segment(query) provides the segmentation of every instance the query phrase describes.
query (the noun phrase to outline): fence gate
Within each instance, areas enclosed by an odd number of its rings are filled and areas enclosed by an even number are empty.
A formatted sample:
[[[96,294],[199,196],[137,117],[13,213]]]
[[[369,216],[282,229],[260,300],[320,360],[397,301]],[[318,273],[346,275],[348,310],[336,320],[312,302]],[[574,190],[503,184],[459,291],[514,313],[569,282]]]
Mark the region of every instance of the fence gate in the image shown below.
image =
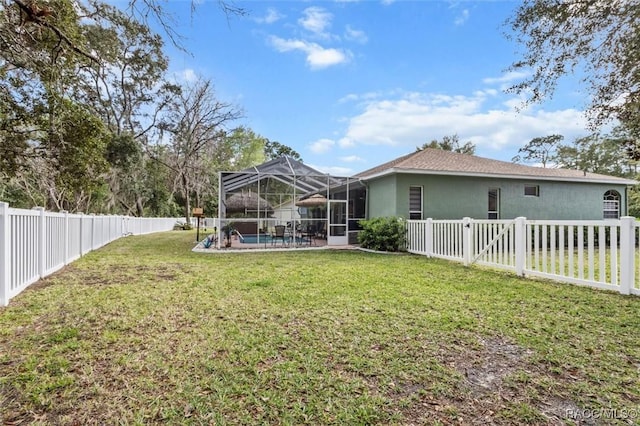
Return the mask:
[[[623,217],[618,220],[528,220],[522,216],[512,220],[476,220],[469,218],[458,220],[407,220],[407,250],[412,253],[462,262],[466,265],[479,264],[512,271],[519,276],[532,276],[619,292],[626,295],[640,295],[640,266],[638,261],[640,242],[640,222],[633,217]]]
[[[469,264],[477,263],[481,264],[498,265],[515,268],[515,245],[516,241],[515,234],[515,220],[502,221],[490,220],[474,220],[465,226],[470,226],[470,244],[471,246]]]

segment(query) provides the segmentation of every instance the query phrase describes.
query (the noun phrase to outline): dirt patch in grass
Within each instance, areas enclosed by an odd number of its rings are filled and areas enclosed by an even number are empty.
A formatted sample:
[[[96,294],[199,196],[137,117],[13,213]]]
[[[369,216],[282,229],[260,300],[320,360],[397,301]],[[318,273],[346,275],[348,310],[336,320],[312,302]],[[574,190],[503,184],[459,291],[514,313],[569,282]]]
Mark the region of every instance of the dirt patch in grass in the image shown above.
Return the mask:
[[[480,397],[487,393],[498,390],[502,387],[504,378],[523,368],[528,368],[527,357],[531,355],[531,351],[508,342],[501,338],[488,338],[479,341],[480,347],[476,350],[471,350],[459,357],[449,360],[453,365],[464,377],[474,396]]]
[[[107,286],[128,283],[134,283],[138,284],[153,281],[174,281],[185,269],[184,265],[178,264],[163,264],[154,266],[142,265],[133,267],[129,265],[110,265],[102,269],[88,269],[80,268],[74,265],[68,265],[55,273],[31,285],[28,289],[32,291],[36,291],[50,286],[55,284],[66,283],[71,283],[79,285],[94,286]]]
[[[531,388],[536,388],[538,382],[548,376],[538,365],[531,361],[532,351],[517,345],[501,337],[479,338],[477,345],[461,344],[439,348],[439,361],[450,370],[455,383],[452,388],[443,392],[435,392],[419,384],[410,384],[397,391],[396,396],[412,398],[412,404],[401,412],[408,425],[431,424],[440,424],[507,425],[517,423],[553,425],[564,424],[569,420],[568,414],[579,412],[580,408],[576,402],[561,397],[538,387],[537,392],[531,392]],[[595,424],[586,419],[581,419],[580,424],[588,425]]]

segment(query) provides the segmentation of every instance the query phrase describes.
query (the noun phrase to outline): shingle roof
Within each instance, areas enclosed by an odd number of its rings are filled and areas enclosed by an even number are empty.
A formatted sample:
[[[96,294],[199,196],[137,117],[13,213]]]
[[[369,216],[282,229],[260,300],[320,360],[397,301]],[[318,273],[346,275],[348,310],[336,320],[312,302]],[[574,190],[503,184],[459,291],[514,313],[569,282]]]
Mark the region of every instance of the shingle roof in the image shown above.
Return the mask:
[[[619,184],[635,184],[636,182],[628,179],[576,170],[556,168],[545,168],[529,166],[437,149],[427,148],[395,159],[391,161],[357,174],[353,176],[366,180],[379,176],[394,173],[413,173],[501,177],[549,180],[595,182],[603,182]]]

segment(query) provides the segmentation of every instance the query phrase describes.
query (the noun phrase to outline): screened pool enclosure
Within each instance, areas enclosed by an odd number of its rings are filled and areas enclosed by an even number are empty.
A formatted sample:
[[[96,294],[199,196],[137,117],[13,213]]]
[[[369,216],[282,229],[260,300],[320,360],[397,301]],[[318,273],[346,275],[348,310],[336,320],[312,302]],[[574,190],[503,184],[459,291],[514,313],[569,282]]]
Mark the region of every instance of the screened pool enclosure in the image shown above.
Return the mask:
[[[286,155],[254,167],[240,171],[219,172],[219,223],[217,247],[256,248],[315,246],[320,245],[343,245],[356,243],[360,220],[365,218],[366,189],[359,179],[347,177],[338,177],[325,174]]]

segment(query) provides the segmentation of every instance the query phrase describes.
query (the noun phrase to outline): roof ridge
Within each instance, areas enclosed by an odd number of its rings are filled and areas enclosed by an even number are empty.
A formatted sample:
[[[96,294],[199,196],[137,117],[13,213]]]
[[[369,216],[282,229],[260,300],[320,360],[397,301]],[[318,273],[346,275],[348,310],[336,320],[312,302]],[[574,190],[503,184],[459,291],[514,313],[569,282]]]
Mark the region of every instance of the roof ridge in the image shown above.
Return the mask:
[[[427,171],[435,173],[469,175],[510,176],[514,177],[552,179],[564,180],[568,179],[573,180],[577,179],[587,181],[606,180],[612,182],[618,181],[622,184],[629,184],[634,181],[625,178],[573,169],[559,168],[546,168],[520,164],[468,154],[434,148],[423,148],[357,174],[355,177],[365,178],[376,175],[390,173],[394,171],[406,172],[411,171]]]
[[[415,151],[392,160],[382,164],[363,171],[356,174],[354,177],[362,177],[371,174],[375,171],[380,171],[388,169],[409,158],[420,152],[421,151]]]

